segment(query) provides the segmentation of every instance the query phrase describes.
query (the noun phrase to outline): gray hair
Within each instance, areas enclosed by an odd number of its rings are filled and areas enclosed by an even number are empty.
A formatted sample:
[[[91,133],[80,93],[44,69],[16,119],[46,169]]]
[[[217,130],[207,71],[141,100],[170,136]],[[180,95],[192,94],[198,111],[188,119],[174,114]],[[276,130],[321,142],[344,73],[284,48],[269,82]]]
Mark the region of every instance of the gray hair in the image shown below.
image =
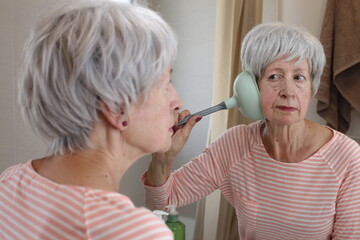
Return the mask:
[[[175,59],[177,48],[177,40],[171,27],[155,12],[139,5],[97,0],[93,1],[89,0],[78,1],[64,1],[40,19],[31,33],[25,45],[24,55],[19,84],[19,101],[24,118],[30,123],[34,131],[50,143],[50,154],[61,154],[91,147],[88,137],[92,130],[95,122],[99,120],[98,115],[100,98],[113,112],[119,113],[121,108],[127,113],[131,105],[140,99],[145,100],[148,92],[152,87],[159,83],[163,72]]]
[[[285,61],[290,61],[296,59],[300,61],[307,58],[312,78],[312,87],[313,95],[315,95],[318,89],[320,83],[321,77],[326,60],[323,47],[319,40],[301,27],[291,25],[287,25],[283,23],[278,22],[276,23],[266,23],[258,25],[248,32],[243,41],[241,52],[242,67],[244,71],[252,72],[257,80],[261,77],[267,66],[274,61],[282,57],[286,57]]]

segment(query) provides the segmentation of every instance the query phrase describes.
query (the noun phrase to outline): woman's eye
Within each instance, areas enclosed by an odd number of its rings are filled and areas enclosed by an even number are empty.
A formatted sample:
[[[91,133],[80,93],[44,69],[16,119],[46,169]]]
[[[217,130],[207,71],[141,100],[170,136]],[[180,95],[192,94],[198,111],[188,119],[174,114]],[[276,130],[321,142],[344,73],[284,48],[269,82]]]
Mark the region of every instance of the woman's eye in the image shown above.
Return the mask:
[[[276,74],[273,74],[269,76],[269,79],[272,80],[277,80],[281,77],[280,76]]]
[[[305,77],[301,75],[297,75],[293,78],[296,80],[301,81],[305,80]]]

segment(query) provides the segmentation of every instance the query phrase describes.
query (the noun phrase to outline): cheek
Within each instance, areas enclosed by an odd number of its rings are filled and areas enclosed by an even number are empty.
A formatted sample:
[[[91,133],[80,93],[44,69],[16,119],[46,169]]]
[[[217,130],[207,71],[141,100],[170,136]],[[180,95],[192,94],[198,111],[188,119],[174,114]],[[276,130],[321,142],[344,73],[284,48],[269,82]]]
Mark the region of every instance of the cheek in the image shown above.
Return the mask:
[[[268,112],[271,110],[274,103],[278,94],[277,89],[262,88],[264,89],[260,90],[260,98],[262,106],[262,109],[264,113]]]
[[[298,94],[298,98],[301,106],[303,109],[307,109],[310,103],[312,96],[312,92],[310,91],[303,91]]]

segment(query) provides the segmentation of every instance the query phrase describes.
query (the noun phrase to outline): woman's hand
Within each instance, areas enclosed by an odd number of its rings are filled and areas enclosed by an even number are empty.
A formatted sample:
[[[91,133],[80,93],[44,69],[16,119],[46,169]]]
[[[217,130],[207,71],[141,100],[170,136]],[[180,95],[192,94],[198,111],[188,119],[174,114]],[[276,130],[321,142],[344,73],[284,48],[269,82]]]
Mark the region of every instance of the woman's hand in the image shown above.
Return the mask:
[[[145,184],[152,186],[160,186],[165,183],[170,174],[172,170],[172,166],[177,154],[179,153],[187,141],[191,131],[197,122],[201,120],[201,116],[194,116],[189,119],[186,124],[181,126],[177,126],[177,123],[183,119],[191,113],[187,109],[179,113],[175,122],[177,127],[174,127],[174,133],[172,137],[172,143],[170,149],[165,152],[152,153],[152,159],[148,169],[146,180]]]
[[[172,144],[170,148],[166,153],[168,159],[172,159],[176,157],[176,156],[181,150],[185,144],[188,139],[191,132],[196,123],[201,120],[201,116],[194,116],[189,119],[189,121],[184,125],[174,127],[174,133],[172,137]],[[189,110],[185,110],[178,114],[178,119],[177,123],[179,122],[190,114]]]

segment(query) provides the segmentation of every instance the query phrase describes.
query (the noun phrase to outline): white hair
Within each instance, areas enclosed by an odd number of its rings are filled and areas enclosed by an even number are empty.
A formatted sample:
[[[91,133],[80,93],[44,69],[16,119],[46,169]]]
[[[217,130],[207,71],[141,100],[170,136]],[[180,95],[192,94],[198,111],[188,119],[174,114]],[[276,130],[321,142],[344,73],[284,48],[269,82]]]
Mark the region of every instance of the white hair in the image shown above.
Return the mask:
[[[291,25],[287,25],[283,23],[278,22],[276,23],[265,23],[256,26],[248,32],[243,41],[241,52],[241,58],[243,71],[248,71],[252,73],[258,81],[268,65],[279,58],[286,57],[285,61],[290,61],[295,59],[299,61],[306,59],[309,65],[312,79],[312,85],[313,95],[315,95],[318,89],[320,83],[321,77],[326,60],[323,47],[319,40],[301,27]]]
[[[148,90],[159,82],[164,71],[175,59],[177,48],[177,41],[174,33],[169,25],[155,12],[139,5],[96,0],[96,1],[88,0],[84,1],[63,1],[52,10],[42,16],[26,42],[19,87],[19,101],[23,115],[37,133],[51,143],[50,154],[62,154],[66,151],[74,151],[78,149],[90,147],[88,137],[98,119],[99,103],[100,98],[113,112],[119,112],[121,107],[127,113],[131,104],[147,95]]]

